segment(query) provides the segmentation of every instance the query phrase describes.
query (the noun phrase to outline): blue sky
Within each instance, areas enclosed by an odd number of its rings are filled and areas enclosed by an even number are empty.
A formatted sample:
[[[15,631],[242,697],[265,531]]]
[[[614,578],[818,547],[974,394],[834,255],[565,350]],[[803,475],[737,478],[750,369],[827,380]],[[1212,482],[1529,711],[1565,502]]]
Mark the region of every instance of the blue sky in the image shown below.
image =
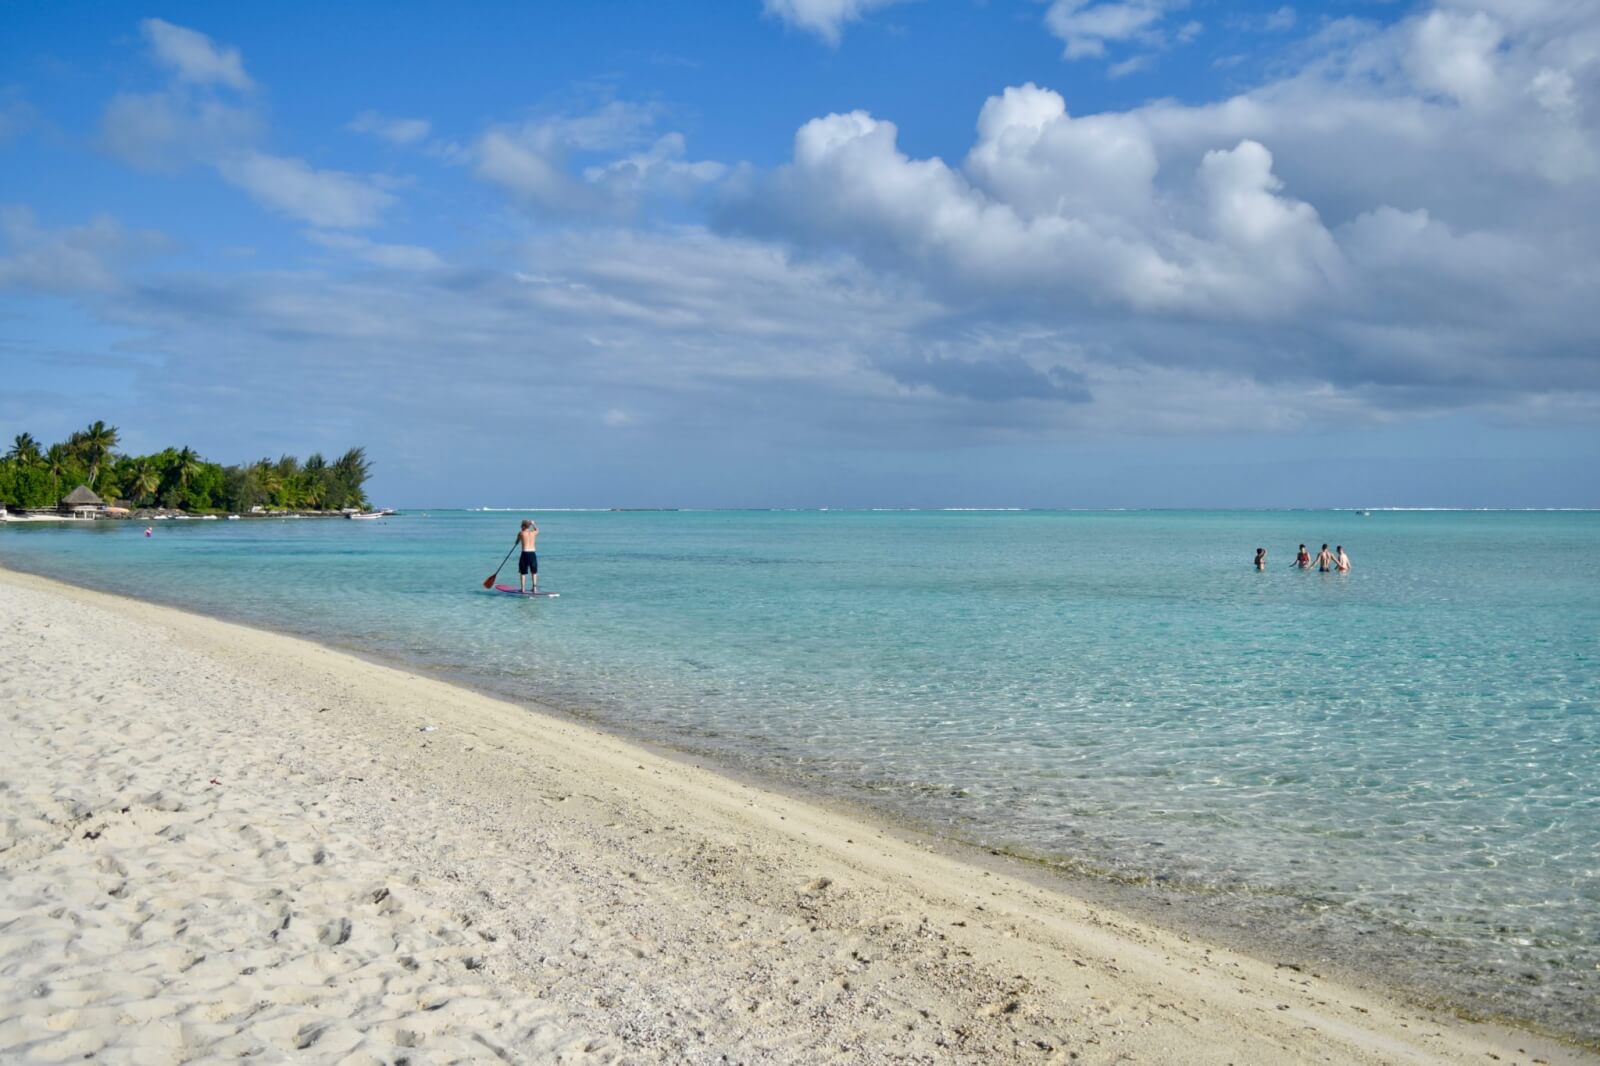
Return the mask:
[[[119,425],[130,450],[184,443],[225,462],[365,444],[377,462],[374,497],[398,505],[1600,506],[1600,443],[1600,5],[1542,0],[1221,4],[1195,0],[753,0],[715,5],[278,5],[6,4],[0,58],[0,433],[56,439],[98,417]]]

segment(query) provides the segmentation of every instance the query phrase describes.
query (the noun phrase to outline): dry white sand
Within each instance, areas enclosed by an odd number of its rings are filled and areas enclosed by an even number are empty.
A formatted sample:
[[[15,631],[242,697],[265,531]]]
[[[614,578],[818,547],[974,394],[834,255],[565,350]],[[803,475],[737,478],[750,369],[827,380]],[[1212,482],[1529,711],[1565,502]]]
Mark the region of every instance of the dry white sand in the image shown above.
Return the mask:
[[[7,1062],[458,1062],[695,1062],[1594,1063],[1596,1058],[1527,1034],[1470,1025],[1117,915],[838,812],[744,785],[575,724],[289,638],[0,571],[0,1060]]]

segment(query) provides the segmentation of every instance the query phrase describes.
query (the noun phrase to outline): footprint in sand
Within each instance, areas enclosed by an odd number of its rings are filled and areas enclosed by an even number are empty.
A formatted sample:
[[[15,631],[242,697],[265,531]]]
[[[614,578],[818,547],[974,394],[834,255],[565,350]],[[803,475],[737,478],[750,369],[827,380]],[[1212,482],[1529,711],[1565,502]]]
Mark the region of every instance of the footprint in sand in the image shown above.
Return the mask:
[[[353,926],[349,918],[338,918],[326,924],[320,933],[318,938],[321,943],[330,947],[344,945],[350,938]]]

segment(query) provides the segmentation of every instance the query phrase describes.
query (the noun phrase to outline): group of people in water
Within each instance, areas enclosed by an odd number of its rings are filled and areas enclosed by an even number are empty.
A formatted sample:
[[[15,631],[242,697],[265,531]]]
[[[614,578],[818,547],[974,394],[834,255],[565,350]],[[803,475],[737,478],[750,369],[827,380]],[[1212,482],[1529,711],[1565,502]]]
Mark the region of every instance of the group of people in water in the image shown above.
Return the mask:
[[[1306,545],[1300,543],[1293,566],[1297,569],[1308,570],[1314,567],[1321,573],[1331,572],[1348,573],[1350,569],[1350,561],[1342,546],[1337,546],[1330,552],[1328,544],[1324,543],[1315,558],[1310,554]],[[1265,571],[1267,567],[1267,548],[1257,548],[1254,563],[1255,568],[1259,571]]]

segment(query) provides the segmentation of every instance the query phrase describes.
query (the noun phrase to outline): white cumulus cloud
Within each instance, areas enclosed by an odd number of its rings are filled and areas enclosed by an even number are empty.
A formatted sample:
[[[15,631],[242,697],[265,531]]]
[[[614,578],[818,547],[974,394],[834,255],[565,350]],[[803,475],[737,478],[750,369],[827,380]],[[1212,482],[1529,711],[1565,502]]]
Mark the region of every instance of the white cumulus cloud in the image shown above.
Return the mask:
[[[978,118],[978,138],[964,165],[970,176],[998,199],[1031,216],[1054,213],[1078,216],[1136,217],[1153,208],[1153,184],[1159,165],[1149,131],[1109,115],[1068,118],[1065,101],[1058,93],[1029,84],[1008,89],[985,103]]]
[[[1407,67],[1418,85],[1425,90],[1438,92],[1470,105],[1485,104],[1498,95],[1497,53],[1504,39],[1504,31],[1497,19],[1482,11],[1463,13],[1437,10],[1428,13],[1415,24],[1410,48],[1406,57]]]
[[[1195,158],[1172,190],[1156,190],[1157,156],[1145,130],[1105,120],[1070,118],[1059,95],[1028,84],[989,101],[979,119],[979,140],[960,170],[939,159],[911,159],[898,149],[896,126],[861,111],[811,120],[796,134],[794,161],[775,175],[766,194],[775,198],[768,221],[794,236],[844,242],[875,262],[929,272],[940,285],[996,297],[1121,303],[1132,308],[1257,317],[1288,314],[1338,274],[1338,253],[1313,208],[1284,194],[1267,149],[1250,140]]]
[[[824,115],[797,130],[792,160],[770,172],[730,178],[718,219],[723,229],[782,241],[815,254],[846,250],[876,270],[916,285],[970,319],[1033,323],[1077,344],[1073,369],[1103,398],[1109,365],[1165,367],[1300,389],[1297,411],[1321,388],[1341,398],[1326,410],[1438,410],[1571,392],[1590,404],[1600,392],[1600,334],[1587,296],[1600,269],[1600,18],[1544,0],[1446,0],[1388,26],[1344,23],[1312,36],[1299,69],[1233,97],[1196,106],[1168,100],[1099,114],[1073,114],[1062,94],[1030,83],[1009,88],[984,103],[965,158],[919,157],[903,150],[895,123],[863,111]],[[936,371],[954,377],[969,357],[954,355],[900,368],[916,381]],[[1125,11],[1097,27],[1103,41],[1150,24]],[[1038,380],[1012,375],[984,387],[1046,390]]]

